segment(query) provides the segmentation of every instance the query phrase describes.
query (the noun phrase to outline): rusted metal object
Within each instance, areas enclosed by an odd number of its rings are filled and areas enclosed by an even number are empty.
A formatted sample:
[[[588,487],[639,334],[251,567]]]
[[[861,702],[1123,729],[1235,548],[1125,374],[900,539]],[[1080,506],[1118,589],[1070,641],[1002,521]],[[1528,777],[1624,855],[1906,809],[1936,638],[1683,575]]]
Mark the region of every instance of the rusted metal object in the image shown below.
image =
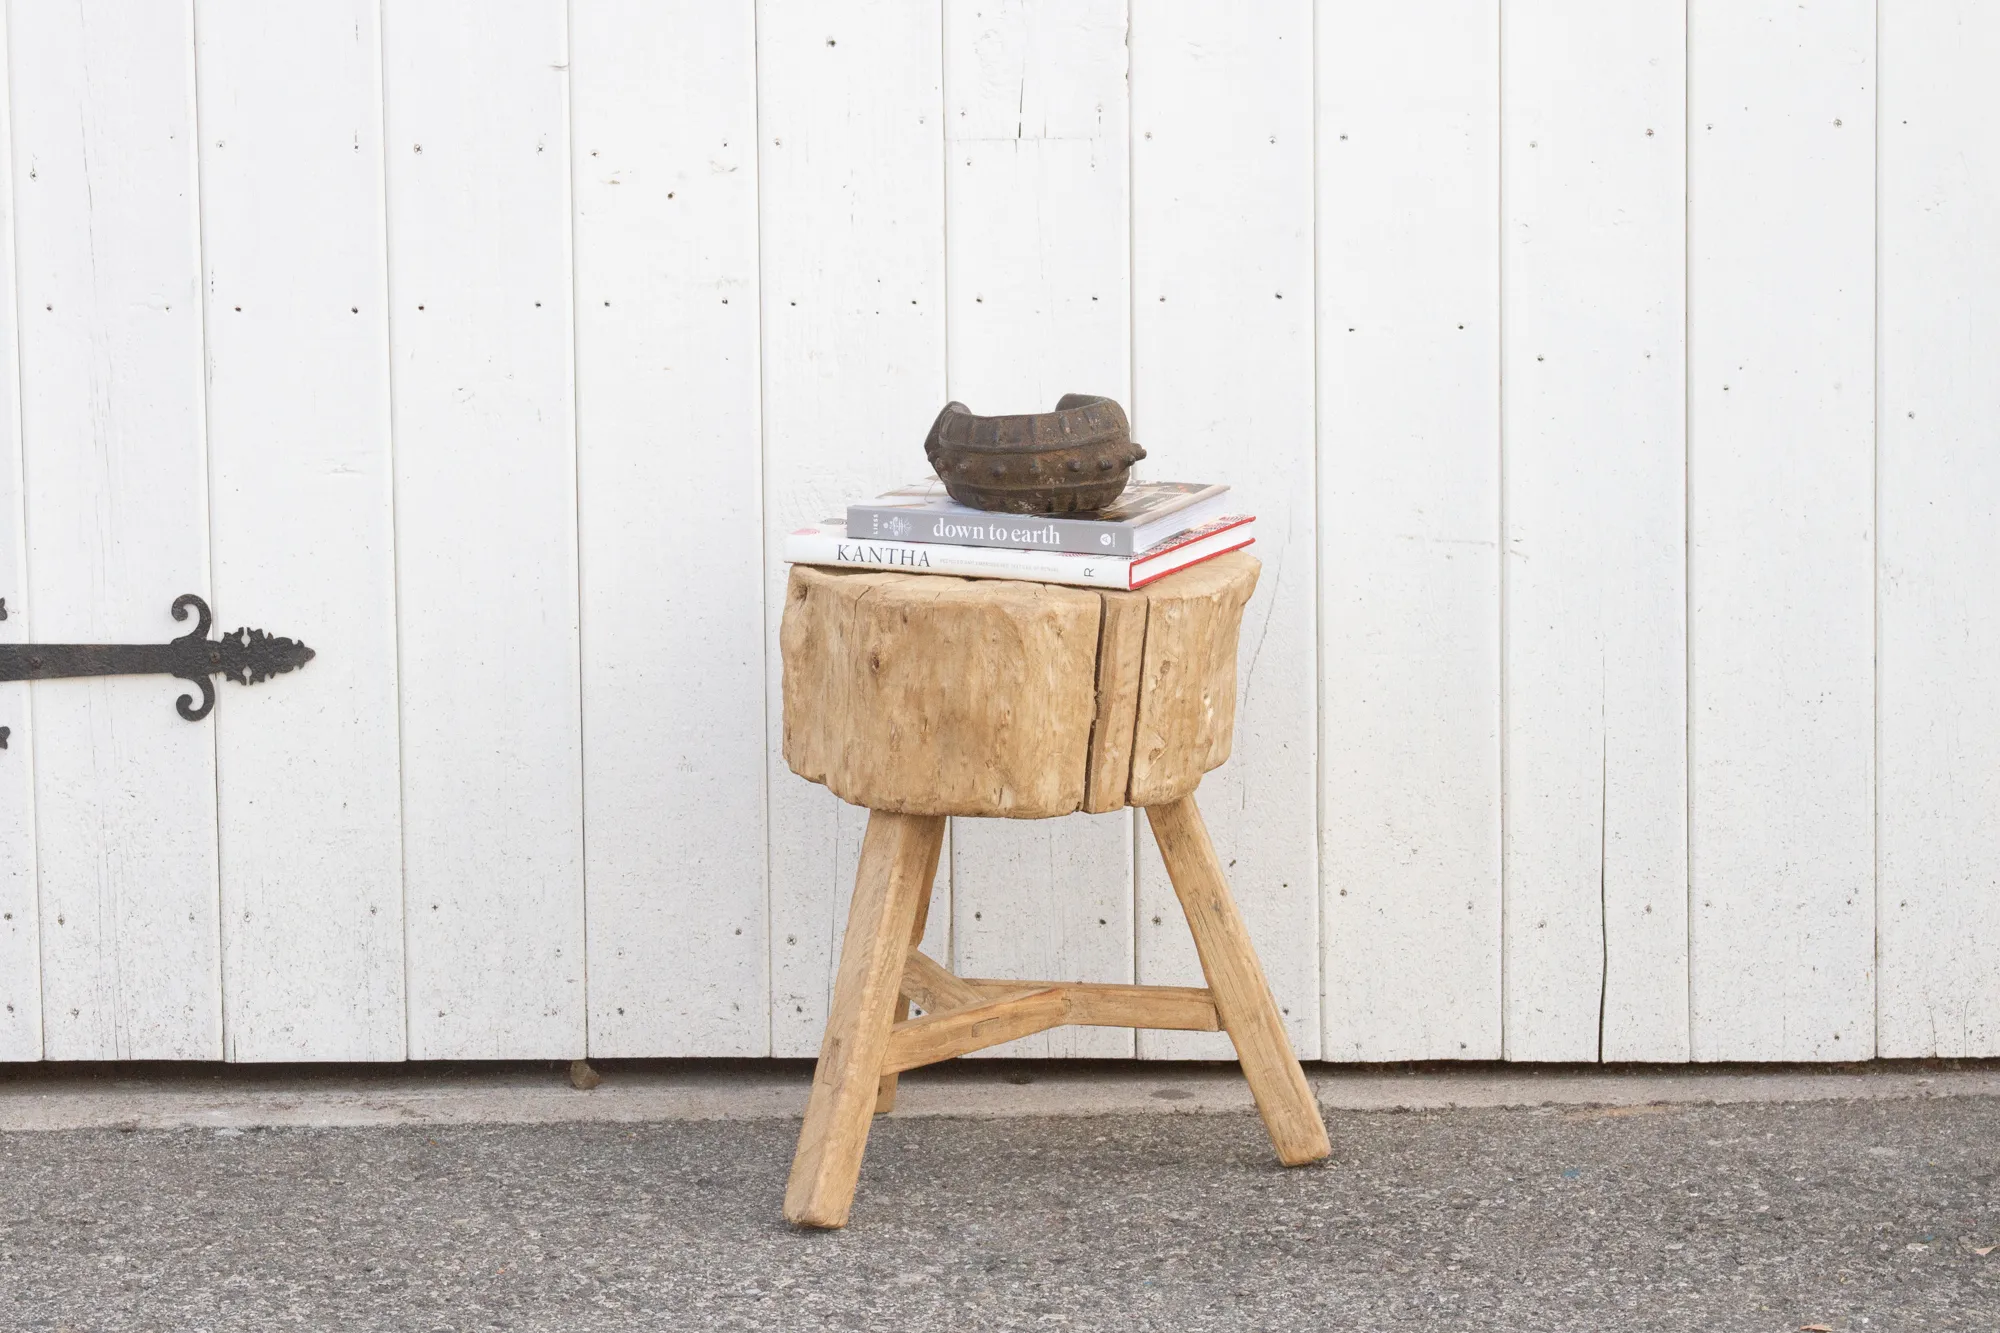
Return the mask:
[[[926,456],[952,498],[960,504],[995,512],[1054,515],[1091,511],[1108,505],[1125,489],[1132,464],[1146,456],[1144,449],[1131,441],[1129,422],[1119,403],[1104,397],[1067,393],[1052,412],[992,417],[975,416],[962,403],[949,402],[935,420],[925,444]]]
[[[191,695],[182,694],[175,705],[182,718],[199,721],[214,707],[215,695],[209,676],[219,673],[247,686],[302,666],[316,655],[312,649],[292,639],[273,636],[260,629],[239,628],[213,640],[206,638],[212,622],[210,609],[200,597],[190,594],[175,599],[170,610],[175,620],[185,620],[191,608],[197,613],[197,625],[187,634],[160,644],[0,644],[0,681],[134,674],[163,674],[184,680],[200,688],[203,702],[196,706]]]

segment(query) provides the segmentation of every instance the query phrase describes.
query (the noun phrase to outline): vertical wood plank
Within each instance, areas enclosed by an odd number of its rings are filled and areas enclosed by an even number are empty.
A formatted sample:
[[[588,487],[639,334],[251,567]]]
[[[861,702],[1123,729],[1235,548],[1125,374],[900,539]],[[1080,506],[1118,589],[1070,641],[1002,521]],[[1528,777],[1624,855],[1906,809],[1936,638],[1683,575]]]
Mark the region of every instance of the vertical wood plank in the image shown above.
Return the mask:
[[[961,975],[1121,982],[1133,979],[1131,815],[1123,811],[1036,821],[955,819],[953,840],[956,969]],[[1134,1034],[1126,1029],[1075,1027],[1052,1029],[974,1053],[974,1057],[1127,1057],[1133,1054]]]
[[[193,48],[187,5],[14,5],[9,9],[20,344],[29,582],[21,598],[38,636],[56,642],[147,642],[186,631],[167,612],[180,593],[209,593]],[[214,1059],[221,1055],[214,730],[179,718],[173,700],[188,687],[153,677],[40,683],[34,688],[37,840],[41,884],[44,1056],[55,1059]]]
[[[1324,1058],[1346,1060],[1498,1057],[1501,1052],[1499,778],[1498,7],[1429,1],[1393,6],[1322,0],[1317,14],[1320,483]]]
[[[1988,4],[1886,5],[1881,12],[1879,370],[1879,717],[1878,1054],[1887,1057],[2000,1055],[2000,820],[2000,620],[1993,601],[1993,575],[2000,565],[2000,270],[2000,105],[1992,91],[1992,55],[2000,49],[2000,13]]]
[[[759,416],[755,58],[753,5],[585,0],[572,6],[583,689],[591,1054],[609,1056],[757,1056],[768,1051],[760,420]]]
[[[1221,11],[1196,3],[1149,4],[1135,9],[1132,34],[1134,427],[1156,478],[1227,481],[1243,510],[1258,515],[1259,586],[1244,616],[1232,760],[1202,781],[1200,801],[1295,1049],[1313,1057],[1320,1051],[1320,967],[1315,715],[1317,700],[1313,271],[1313,18],[1310,0]],[[1148,824],[1140,822],[1138,977],[1152,984],[1203,984],[1199,960]],[[1230,1058],[1229,1040],[1221,1034],[1140,1032],[1139,1053],[1150,1058]]]
[[[383,32],[402,709],[410,1056],[414,1058],[557,1058],[585,1053],[577,570],[567,96],[568,60],[564,6],[554,0],[507,0],[474,14],[440,0],[389,6]]]
[[[1874,371],[1874,5],[1868,0],[1813,5],[1699,0],[1690,7],[1689,277],[1690,793],[1692,1051],[1695,1059],[1862,1059],[1874,1054]]]
[[[792,775],[781,757],[778,631],[785,567],[778,557],[784,534],[816,519],[844,514],[845,504],[924,474],[922,441],[945,393],[943,158],[939,20],[935,9],[878,0],[759,0],[757,30],[764,452],[766,682],[771,960],[771,1054],[808,1057],[818,1050],[867,814]],[[949,956],[950,888],[940,883],[925,946],[936,957]]]
[[[1677,1060],[1687,1058],[1684,228],[1686,19],[1683,0],[1610,7],[1569,0],[1523,0],[1508,7],[1503,24],[1503,456],[1505,536],[1504,936],[1505,1056],[1520,1060]]]
[[[275,9],[247,0],[198,0],[196,14],[214,577],[219,630],[246,623],[304,639],[318,654],[308,670],[222,700],[215,714],[220,825],[225,1056],[237,1060],[399,1060],[405,1052],[402,875],[379,36],[376,0],[344,0],[303,10]]]
[[[1055,3],[1051,0],[947,0],[943,6],[949,395],[981,414],[1051,410],[1064,392],[1096,393],[1131,402],[1127,26],[1124,0]],[[1121,982],[1134,979],[1132,817],[1124,811],[1046,821],[954,820],[952,851],[956,963],[965,975]],[[1133,1034],[1121,1029],[1064,1028],[990,1049],[994,1055],[1131,1055]]]
[[[0,683],[0,726],[8,730],[0,760],[0,1061],[36,1060],[41,1056],[41,991],[30,687],[25,682]],[[5,32],[0,29],[0,525],[0,597],[8,617],[0,623],[0,643],[34,642],[24,600],[27,581],[16,318],[11,114]]]

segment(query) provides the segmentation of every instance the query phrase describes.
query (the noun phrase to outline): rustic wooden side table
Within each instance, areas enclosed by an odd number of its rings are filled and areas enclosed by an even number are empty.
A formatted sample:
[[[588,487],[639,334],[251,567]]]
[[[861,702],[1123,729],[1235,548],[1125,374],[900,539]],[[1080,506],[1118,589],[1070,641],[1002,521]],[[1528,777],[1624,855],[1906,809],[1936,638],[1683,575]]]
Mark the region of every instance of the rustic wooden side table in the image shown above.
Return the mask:
[[[1260,566],[1242,553],[1224,555],[1127,594],[1036,583],[793,567],[782,622],[784,754],[794,772],[871,811],[818,1064],[785,1199],[786,1218],[805,1227],[846,1224],[873,1113],[893,1106],[897,1073],[1064,1024],[1227,1031],[1281,1162],[1298,1166],[1329,1155],[1327,1135],[1192,795],[1203,774],[1228,758],[1233,734],[1238,627]],[[1129,806],[1145,808],[1198,950],[1207,988],[961,979],[919,951],[947,815],[1039,818]]]

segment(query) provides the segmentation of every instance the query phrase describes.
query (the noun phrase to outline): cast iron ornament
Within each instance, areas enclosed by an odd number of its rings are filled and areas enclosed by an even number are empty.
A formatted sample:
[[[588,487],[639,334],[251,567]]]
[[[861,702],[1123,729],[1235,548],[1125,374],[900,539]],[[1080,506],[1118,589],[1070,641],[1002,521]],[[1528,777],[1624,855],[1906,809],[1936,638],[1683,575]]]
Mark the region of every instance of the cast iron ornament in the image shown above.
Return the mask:
[[[185,620],[191,607],[197,614],[197,625],[186,634],[162,644],[110,645],[43,644],[0,645],[0,681],[112,675],[163,674],[187,681],[200,688],[202,700],[197,708],[190,694],[181,694],[176,705],[179,715],[190,721],[202,720],[213,708],[216,696],[209,676],[218,673],[247,686],[303,666],[315,656],[314,650],[292,639],[273,636],[260,629],[240,628],[211,641],[206,637],[212,622],[210,609],[200,597],[190,594],[176,598],[170,610],[175,621]]]
[[[1101,396],[1065,394],[1052,412],[992,417],[975,416],[962,403],[949,402],[936,419],[925,442],[926,455],[953,500],[973,508],[1006,513],[1060,515],[1097,510],[1113,502],[1127,485],[1132,464],[1146,456],[1145,450],[1131,441],[1129,422],[1119,403]]]

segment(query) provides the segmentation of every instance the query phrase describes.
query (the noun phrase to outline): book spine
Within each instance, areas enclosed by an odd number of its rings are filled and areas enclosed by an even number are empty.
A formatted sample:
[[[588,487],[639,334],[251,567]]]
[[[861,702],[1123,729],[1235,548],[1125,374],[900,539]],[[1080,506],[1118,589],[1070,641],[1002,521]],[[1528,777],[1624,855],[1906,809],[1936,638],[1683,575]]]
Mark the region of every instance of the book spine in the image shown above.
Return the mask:
[[[858,539],[885,540],[1122,557],[1133,555],[1133,528],[1129,525],[1068,518],[1005,514],[945,515],[863,504],[848,506],[847,531]]]
[[[808,529],[787,535],[783,554],[786,562],[979,577],[1019,579],[1118,589],[1128,589],[1131,561],[1115,558],[1096,560],[1056,552],[852,538],[823,530]]]

